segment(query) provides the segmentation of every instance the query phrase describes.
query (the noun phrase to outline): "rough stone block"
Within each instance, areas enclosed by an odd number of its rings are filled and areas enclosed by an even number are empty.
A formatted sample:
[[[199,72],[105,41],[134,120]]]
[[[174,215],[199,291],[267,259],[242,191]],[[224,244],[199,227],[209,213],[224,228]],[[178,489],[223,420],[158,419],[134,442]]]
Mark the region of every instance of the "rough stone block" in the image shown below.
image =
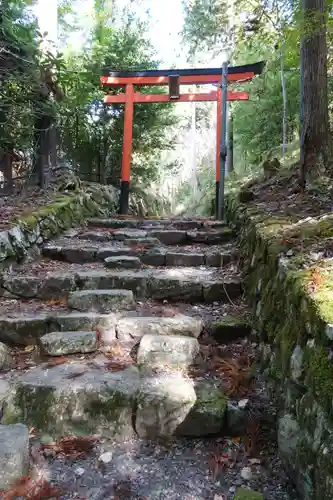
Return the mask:
[[[72,263],[76,263],[93,262],[96,258],[97,251],[97,247],[86,247],[76,248],[64,247],[62,250],[62,257],[64,261]]]
[[[112,240],[112,236],[111,232],[104,232],[88,231],[78,235],[78,238],[86,240],[96,241],[103,242],[111,241]]]
[[[18,480],[27,474],[29,469],[29,429],[25,425],[19,424],[15,424],[11,425],[0,425],[0,490],[7,490]]]
[[[239,279],[232,279],[234,280],[222,281],[213,281],[207,282],[203,284],[203,293],[205,302],[224,301],[228,300],[228,298],[235,298],[239,297],[242,293],[242,281]]]
[[[133,409],[139,385],[139,371],[133,366],[118,372],[112,372],[90,367],[85,361],[58,365],[51,368],[41,365],[22,374],[16,381],[4,411],[3,422],[27,422],[41,432],[48,433],[54,438],[70,434],[102,434],[110,437],[122,439],[132,436],[133,429],[132,422]]]
[[[158,335],[146,334],[141,339],[138,351],[137,358],[138,363],[150,366],[156,366],[160,367],[162,365],[186,367],[192,364],[199,353],[199,344],[196,338],[177,335],[170,336],[164,335]]]
[[[166,253],[166,266],[171,266],[169,267],[175,266],[175,267],[179,266],[184,267],[194,267],[204,265],[204,254],[177,253]]]
[[[142,438],[153,439],[159,437],[170,437],[174,435],[177,429],[182,423],[190,412],[196,401],[196,396],[192,381],[185,378],[177,374],[173,375],[164,375],[144,378],[141,384],[138,396],[135,427],[138,435]]]
[[[96,331],[70,331],[66,332],[53,332],[40,337],[41,345],[46,354],[53,356],[59,356],[69,354],[94,352],[98,347],[98,340]]]
[[[144,252],[140,253],[140,259],[143,264],[150,266],[160,267],[161,266],[165,266],[166,262],[166,254],[164,250],[156,248],[147,252]]]
[[[124,240],[124,242],[123,242],[125,246],[127,245],[132,247],[136,247],[151,248],[160,245],[160,241],[156,238],[151,237],[148,237],[144,238],[129,238]]]
[[[118,230],[113,232],[113,238],[118,241],[123,241],[127,239],[142,239],[147,237],[147,231],[132,229],[134,230]]]
[[[198,437],[209,436],[221,433],[224,426],[227,406],[227,398],[223,392],[221,387],[218,387],[214,381],[195,382],[196,402],[184,420],[177,429],[177,435],[188,437]]]
[[[201,283],[170,276],[170,277],[165,276],[161,277],[155,276],[149,280],[148,287],[148,293],[151,298],[160,300],[164,299],[176,301],[178,300],[187,301],[192,301],[201,300],[203,296],[203,292]]]
[[[126,317],[122,318],[117,322],[116,327],[117,337],[120,341],[133,339],[139,339],[146,334],[157,335],[180,335],[198,338],[203,328],[203,321],[183,315],[178,315],[174,317]]]
[[[97,251],[97,259],[100,260],[104,261],[105,259],[109,257],[125,256],[135,256],[136,254],[134,250],[133,250],[129,247],[115,247],[109,246],[111,247],[106,247],[102,248]]]
[[[142,263],[140,259],[138,257],[121,255],[119,256],[108,257],[104,260],[106,267],[111,268],[118,268],[137,269],[141,267],[142,267]]]
[[[79,311],[87,311],[104,313],[131,308],[134,304],[134,298],[132,290],[84,290],[82,291],[76,291],[71,293],[68,298],[68,306]]]
[[[157,231],[155,230],[151,232],[151,236],[158,239],[162,244],[167,245],[178,245],[186,242],[187,238],[186,231],[178,230],[165,230]]]
[[[1,342],[0,343],[0,370],[8,370],[14,367],[15,365],[11,352],[8,346]]]

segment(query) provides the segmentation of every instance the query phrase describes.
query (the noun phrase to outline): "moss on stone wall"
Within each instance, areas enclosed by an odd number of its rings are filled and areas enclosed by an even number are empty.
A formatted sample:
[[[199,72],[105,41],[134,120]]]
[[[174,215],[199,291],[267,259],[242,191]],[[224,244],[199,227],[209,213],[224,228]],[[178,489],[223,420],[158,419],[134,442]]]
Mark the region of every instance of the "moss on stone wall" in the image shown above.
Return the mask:
[[[28,249],[34,245],[39,245],[50,238],[75,225],[83,222],[86,218],[96,216],[107,216],[116,213],[116,208],[118,201],[118,193],[116,189],[110,186],[87,186],[83,191],[78,191],[68,194],[59,194],[53,202],[36,210],[14,217],[11,221],[11,228],[7,231],[0,232],[0,262],[6,261],[6,259],[11,258],[22,259],[26,254]]]
[[[264,206],[254,201],[242,204],[238,192],[234,191],[227,196],[226,205],[227,219],[238,229],[242,260],[246,273],[245,289],[255,311],[254,326],[260,337],[263,357],[261,365],[269,386],[280,407],[280,442],[282,449],[289,431],[284,432],[287,425],[291,429],[299,429],[300,436],[294,440],[297,444],[296,449],[290,449],[290,460],[283,455],[303,499],[320,500],[331,497],[333,481],[333,468],[327,467],[325,474],[316,464],[325,462],[327,450],[333,448],[333,381],[333,263],[330,256],[333,232],[333,214],[325,215],[301,220],[281,214],[270,215]],[[329,431],[322,431],[324,420]],[[291,455],[298,458],[291,459]]]

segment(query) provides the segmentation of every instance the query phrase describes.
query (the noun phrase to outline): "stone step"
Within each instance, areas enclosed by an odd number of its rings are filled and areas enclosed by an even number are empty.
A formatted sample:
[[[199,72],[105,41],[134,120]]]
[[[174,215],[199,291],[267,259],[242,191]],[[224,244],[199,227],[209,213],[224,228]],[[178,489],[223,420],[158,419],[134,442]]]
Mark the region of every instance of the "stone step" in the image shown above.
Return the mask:
[[[0,340],[6,342],[22,345],[34,345],[44,335],[51,332],[82,331],[94,331],[99,330],[104,340],[107,341],[115,339],[115,334],[116,316],[112,314],[102,314],[90,312],[83,313],[79,312],[58,313],[54,312],[49,314],[23,315],[18,315],[15,317],[0,316]]]
[[[98,337],[95,331],[69,331],[67,332],[52,332],[42,336],[40,340],[40,345],[44,354],[52,356],[62,356],[70,354],[76,354],[80,353],[84,354],[93,352],[97,350],[99,343]]]
[[[142,267],[142,263],[139,257],[129,256],[119,255],[121,256],[112,257],[108,257],[104,259],[105,265],[108,268],[115,269],[119,268],[130,269],[138,269]]]
[[[99,434],[121,440],[131,437],[135,431],[141,438],[151,439],[160,437],[185,436],[199,437],[223,434],[228,415],[227,400],[218,382],[213,380],[193,380],[176,371],[172,371],[147,374],[134,365],[116,372],[108,370],[108,364],[94,365],[92,361],[73,361],[54,365],[44,364],[19,374],[12,384],[4,409],[2,424],[10,424],[22,422],[34,427],[38,433],[45,433],[55,438],[65,435]]]
[[[123,289],[119,290],[110,290],[97,289],[93,290],[85,290],[70,292],[68,296],[68,306],[72,309],[78,310],[82,312],[89,312],[108,313],[133,308],[134,304],[135,304],[133,292],[130,290]]]
[[[173,317],[151,317],[147,316],[123,317],[118,320],[116,324],[116,337],[121,341],[128,341],[134,339],[138,340],[142,337],[147,334],[162,335],[166,336],[179,335],[198,338],[203,330],[203,321],[189,316],[179,314]]]
[[[226,228],[203,230],[191,230],[191,231],[172,229],[159,229],[161,230],[151,229],[148,233],[147,231],[130,229],[118,230],[112,232],[112,237],[114,240],[123,241],[125,245],[134,245],[157,246],[161,243],[164,245],[181,245],[197,243],[202,243],[208,245],[223,243],[228,242],[234,238],[234,233],[230,228],[224,227]]]
[[[176,335],[169,336],[165,335],[145,334],[141,339],[137,356],[137,360],[139,364],[149,368],[165,366],[172,367],[187,367],[193,364],[200,351],[198,340],[196,338],[192,337]]]
[[[158,219],[154,220],[144,219],[127,219],[123,220],[119,219],[102,219],[95,218],[87,220],[88,226],[102,227],[114,229],[119,228],[140,228],[149,229],[152,227],[160,226],[162,227],[171,226],[177,229],[182,229],[187,230],[205,228],[222,228],[226,227],[226,223],[222,221],[193,219],[189,220],[173,219]]]
[[[142,263],[153,266],[182,267],[194,267],[198,266],[219,267],[227,264],[232,261],[237,259],[239,254],[237,248],[229,248],[206,252],[201,248],[197,250],[177,252],[167,251],[166,249],[157,247],[150,250],[136,250],[128,246],[118,247],[106,246],[101,248],[90,246],[81,246],[49,244],[42,249],[43,255],[54,260],[59,260],[71,263],[82,263],[98,261],[110,262],[109,268],[114,264],[115,267],[131,268],[132,267],[139,268]]]
[[[85,270],[74,273],[54,273],[50,272],[43,276],[17,275],[13,276],[9,275],[4,278],[2,293],[8,296],[10,294],[26,298],[37,298],[47,300],[67,297],[70,292],[80,290],[104,290],[119,289],[132,290],[136,298],[151,298],[159,300],[180,300],[192,302],[202,300],[206,302],[222,301],[238,297],[242,292],[242,280],[237,276],[224,278],[217,268],[189,268],[148,269],[142,270]]]
[[[121,314],[105,314],[89,312],[70,312],[65,313],[37,314],[32,316],[0,317],[0,340],[20,345],[34,345],[43,335],[54,332],[83,331],[100,331],[103,342],[108,343],[116,339],[126,342],[132,340],[139,341],[144,334],[178,335],[189,336],[198,338],[204,327],[202,320],[181,314],[177,314],[173,317],[143,316],[125,316]]]

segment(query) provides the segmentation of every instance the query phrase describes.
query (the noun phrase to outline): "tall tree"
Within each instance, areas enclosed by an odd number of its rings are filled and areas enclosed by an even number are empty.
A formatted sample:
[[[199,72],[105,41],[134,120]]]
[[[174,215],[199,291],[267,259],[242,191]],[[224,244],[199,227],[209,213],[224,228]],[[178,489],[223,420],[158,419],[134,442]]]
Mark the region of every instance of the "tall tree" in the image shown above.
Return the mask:
[[[326,22],[327,10],[326,0],[302,0],[302,6],[303,26],[301,44],[301,101],[300,122],[301,126],[300,137],[301,156],[300,161],[300,180],[301,188],[304,189],[308,177],[318,175],[325,170],[333,176],[333,165],[330,157],[331,149],[331,138],[329,124],[328,101],[327,60]]]

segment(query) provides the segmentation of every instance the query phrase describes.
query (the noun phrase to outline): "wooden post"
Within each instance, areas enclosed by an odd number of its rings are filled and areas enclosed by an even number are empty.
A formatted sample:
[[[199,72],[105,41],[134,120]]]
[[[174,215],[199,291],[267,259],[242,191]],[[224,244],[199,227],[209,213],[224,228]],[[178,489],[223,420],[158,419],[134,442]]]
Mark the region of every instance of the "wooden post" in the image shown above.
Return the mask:
[[[134,89],[133,84],[126,84],[126,93],[124,127],[124,136],[123,149],[122,162],[121,177],[120,200],[119,212],[122,216],[128,214],[129,203],[130,181],[131,156],[132,150],[133,125],[134,103]]]
[[[222,89],[218,87],[217,92],[217,108],[216,131],[216,158],[215,162],[216,174],[216,185],[215,206],[215,213],[217,218],[219,204],[220,182],[220,154],[221,138],[222,116]]]

